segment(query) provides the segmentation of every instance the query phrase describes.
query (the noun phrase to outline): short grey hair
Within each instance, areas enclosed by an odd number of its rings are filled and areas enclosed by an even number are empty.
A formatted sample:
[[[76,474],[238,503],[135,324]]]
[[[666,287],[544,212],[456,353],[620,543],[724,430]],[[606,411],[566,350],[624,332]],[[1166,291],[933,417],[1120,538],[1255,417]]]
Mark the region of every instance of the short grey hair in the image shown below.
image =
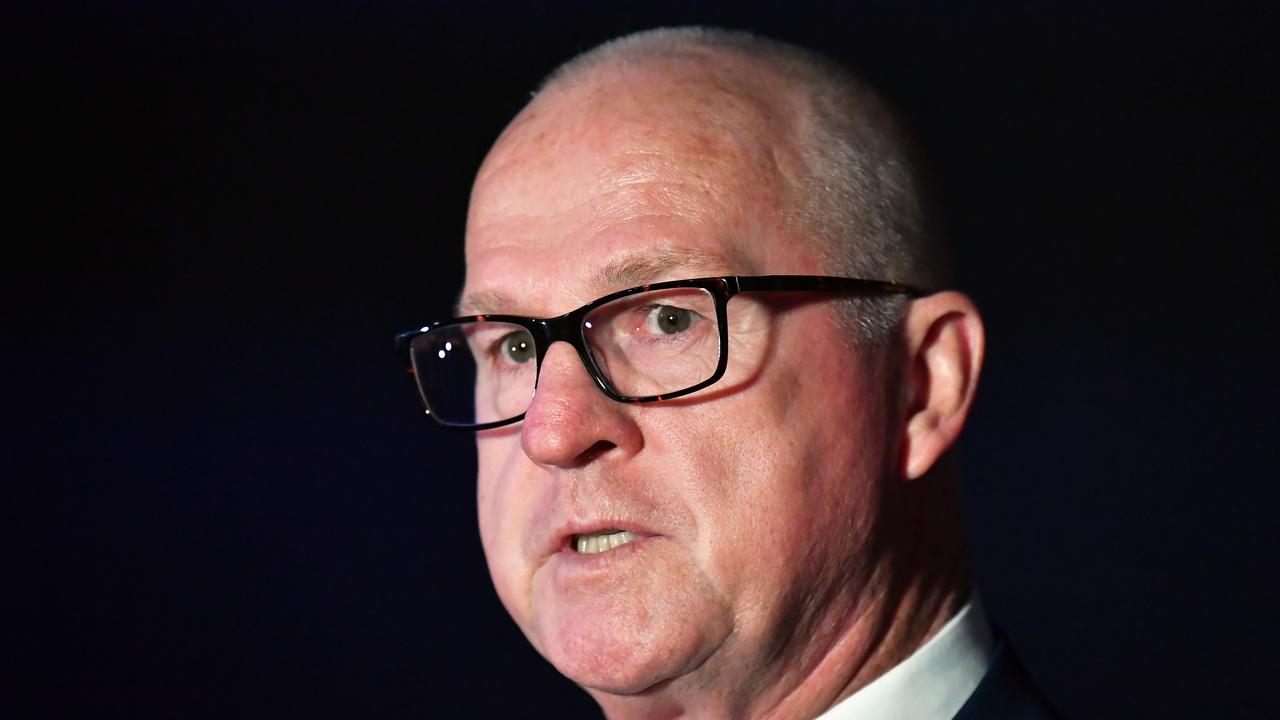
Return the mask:
[[[834,60],[815,51],[741,31],[695,26],[643,31],[608,41],[562,64],[543,81],[542,89],[582,76],[591,69],[618,59],[673,58],[697,48],[737,54],[764,64],[798,94],[807,111],[796,141],[801,166],[800,177],[794,179],[786,223],[817,240],[821,268],[832,274],[903,282],[925,290],[937,289],[950,278],[940,233],[926,208],[915,146],[888,105],[864,82]],[[902,318],[905,300],[894,298],[850,298],[840,320],[857,341],[881,343],[892,337]]]

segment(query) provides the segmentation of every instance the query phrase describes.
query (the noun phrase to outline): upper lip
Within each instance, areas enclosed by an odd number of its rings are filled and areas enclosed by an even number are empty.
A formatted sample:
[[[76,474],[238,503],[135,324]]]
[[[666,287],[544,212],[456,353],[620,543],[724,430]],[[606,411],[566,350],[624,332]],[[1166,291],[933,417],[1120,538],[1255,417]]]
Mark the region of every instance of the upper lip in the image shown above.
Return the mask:
[[[597,520],[583,521],[567,520],[556,526],[555,531],[549,535],[547,546],[543,548],[542,556],[546,557],[556,553],[567,547],[571,547],[575,536],[594,534],[606,531],[627,531],[639,536],[651,536],[657,534],[641,524],[625,519],[617,518],[608,518]]]

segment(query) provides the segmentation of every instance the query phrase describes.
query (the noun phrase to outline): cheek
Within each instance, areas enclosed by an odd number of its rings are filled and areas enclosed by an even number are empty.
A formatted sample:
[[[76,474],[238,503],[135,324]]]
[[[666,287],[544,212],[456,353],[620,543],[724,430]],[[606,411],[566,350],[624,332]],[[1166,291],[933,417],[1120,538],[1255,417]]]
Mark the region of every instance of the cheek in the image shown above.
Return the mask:
[[[500,451],[492,442],[481,441],[477,445],[477,509],[480,533],[486,554],[490,551],[498,530],[502,525],[498,512],[501,506],[500,499],[503,494],[504,479]]]
[[[769,368],[769,379],[700,409],[699,446],[689,448],[704,463],[695,476],[714,479],[700,491],[700,546],[724,595],[739,598],[746,611],[742,622],[774,623],[780,613],[792,612],[809,588],[839,582],[830,576],[833,567],[846,576],[867,560],[871,517],[877,505],[885,441],[882,406],[869,373],[852,358],[832,353],[821,354],[834,360],[787,365],[779,361]]]
[[[477,513],[482,544],[489,570],[500,599],[519,624],[523,625],[528,612],[528,567],[522,552],[522,542],[533,499],[527,496],[527,488],[535,486],[527,481],[518,467],[520,456],[518,436],[482,439],[477,444],[478,469],[477,476]],[[523,496],[520,491],[523,487],[526,491]]]

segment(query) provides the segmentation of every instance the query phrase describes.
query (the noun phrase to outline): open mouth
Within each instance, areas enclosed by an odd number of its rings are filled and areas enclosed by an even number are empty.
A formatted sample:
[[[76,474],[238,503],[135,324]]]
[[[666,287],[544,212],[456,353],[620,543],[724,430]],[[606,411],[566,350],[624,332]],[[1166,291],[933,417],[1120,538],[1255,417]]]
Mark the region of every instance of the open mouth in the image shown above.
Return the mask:
[[[577,553],[584,554],[596,554],[606,552],[631,542],[638,536],[628,531],[612,529],[607,529],[596,533],[573,535],[571,544]]]

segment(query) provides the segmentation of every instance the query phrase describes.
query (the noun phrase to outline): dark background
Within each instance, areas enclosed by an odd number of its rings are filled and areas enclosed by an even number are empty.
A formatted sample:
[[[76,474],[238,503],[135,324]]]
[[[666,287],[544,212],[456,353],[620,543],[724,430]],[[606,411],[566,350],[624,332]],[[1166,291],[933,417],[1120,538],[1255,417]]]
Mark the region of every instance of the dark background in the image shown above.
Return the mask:
[[[461,277],[460,245],[469,183],[488,146],[543,74],[574,53],[627,30],[698,21],[748,28],[824,50],[857,66],[900,103],[933,157],[962,281],[986,312],[990,360],[963,448],[976,575],[986,602],[1048,694],[1072,717],[1276,717],[1277,567],[1277,302],[1272,138],[1277,127],[1275,29],[1261,8],[1217,4],[1008,2],[787,3],[401,3],[100,3],[4,9],[7,205],[3,246],[4,494],[0,516],[7,535],[4,696],[17,717],[593,717],[594,704],[529,650],[491,592],[474,527],[471,439],[430,429],[390,346],[393,332],[445,314]]]

